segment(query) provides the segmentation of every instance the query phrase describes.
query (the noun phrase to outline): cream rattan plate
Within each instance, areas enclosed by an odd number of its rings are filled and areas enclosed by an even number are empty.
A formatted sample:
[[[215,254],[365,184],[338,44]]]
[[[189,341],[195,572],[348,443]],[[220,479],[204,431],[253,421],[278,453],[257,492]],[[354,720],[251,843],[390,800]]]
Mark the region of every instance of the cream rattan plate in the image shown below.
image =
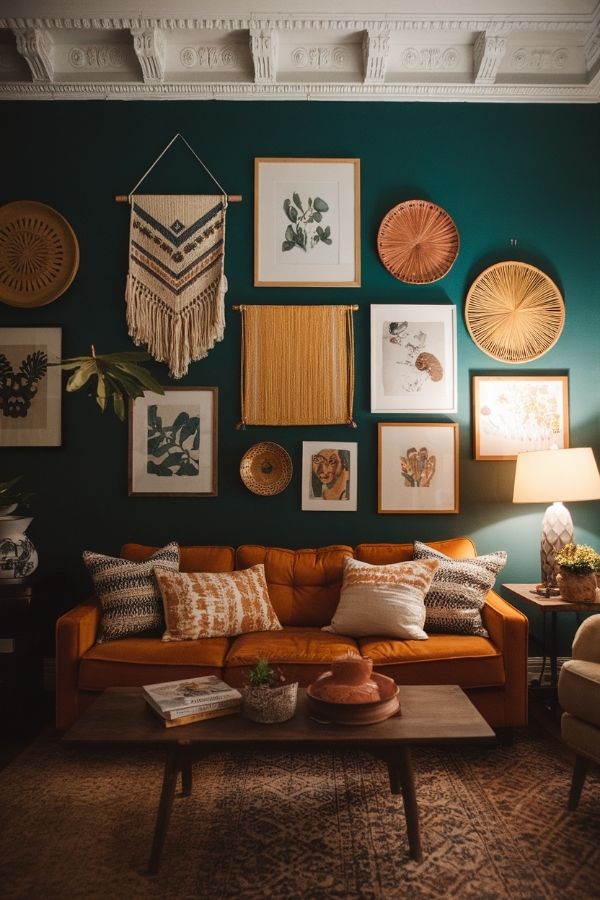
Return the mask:
[[[504,363],[525,363],[539,358],[555,345],[564,327],[565,311],[563,299],[555,283],[542,271],[529,264],[513,261],[506,261],[494,265],[483,271],[473,283],[468,293],[465,308],[465,317],[468,329],[476,345],[489,356]]]
[[[75,233],[63,216],[49,206],[33,201],[16,201],[0,207],[0,301],[15,307],[32,308],[47,305],[64,293],[73,281],[79,265],[79,250]]]
[[[256,494],[268,496],[278,494],[286,488],[290,481],[293,469],[291,459],[286,450],[278,444],[270,442],[260,442],[249,448],[242,458],[240,465],[240,473],[242,480],[248,489]]]
[[[439,280],[450,270],[459,252],[459,236],[454,222],[445,210],[430,202],[422,200],[410,200],[399,204],[391,209],[382,220],[377,236],[377,248],[381,262],[392,275],[403,282],[418,284],[426,284]]]

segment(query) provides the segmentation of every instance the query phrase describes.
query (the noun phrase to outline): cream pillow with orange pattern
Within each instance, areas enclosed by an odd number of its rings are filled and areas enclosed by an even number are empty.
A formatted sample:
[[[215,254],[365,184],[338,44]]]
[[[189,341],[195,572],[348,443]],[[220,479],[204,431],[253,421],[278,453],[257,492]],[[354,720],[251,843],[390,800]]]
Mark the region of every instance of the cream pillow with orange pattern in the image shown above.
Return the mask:
[[[250,632],[280,630],[282,627],[271,604],[265,577],[264,565],[260,564],[244,570],[227,573],[195,573],[173,572],[155,566],[154,571],[163,602],[166,625],[166,630],[162,636],[163,641],[193,640],[206,637],[232,636]]]
[[[392,638],[424,640],[428,637],[423,629],[426,613],[424,599],[438,566],[434,560],[409,561],[385,565],[374,565],[346,557],[340,600],[330,626],[326,626],[324,630],[355,637],[379,636]]]

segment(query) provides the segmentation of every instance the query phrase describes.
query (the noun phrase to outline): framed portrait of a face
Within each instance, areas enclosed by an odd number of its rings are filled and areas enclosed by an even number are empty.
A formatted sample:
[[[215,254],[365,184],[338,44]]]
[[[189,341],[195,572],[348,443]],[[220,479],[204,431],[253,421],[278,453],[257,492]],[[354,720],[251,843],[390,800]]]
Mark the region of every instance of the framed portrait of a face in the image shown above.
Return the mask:
[[[0,446],[11,447],[43,447],[60,446],[62,441],[62,391],[60,362],[62,350],[62,328],[48,326],[0,327]]]
[[[456,325],[456,311],[453,305],[376,305],[371,305],[371,412],[418,413],[455,413],[457,408]]]
[[[326,441],[303,441],[302,468],[302,510],[319,511],[357,511],[357,442]]]
[[[378,513],[457,513],[459,508],[458,481],[458,425],[454,423],[415,423],[379,422],[378,427]]]
[[[150,496],[193,497],[217,495],[217,411],[218,391],[217,387],[176,387],[165,389],[164,396],[149,391],[129,403],[129,496]]]

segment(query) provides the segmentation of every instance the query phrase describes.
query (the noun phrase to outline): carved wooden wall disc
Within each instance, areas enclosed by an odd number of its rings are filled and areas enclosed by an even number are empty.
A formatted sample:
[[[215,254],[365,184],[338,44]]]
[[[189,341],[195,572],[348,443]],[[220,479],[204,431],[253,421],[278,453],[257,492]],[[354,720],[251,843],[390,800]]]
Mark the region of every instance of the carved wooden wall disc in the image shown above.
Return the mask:
[[[531,265],[514,261],[506,261],[494,265],[483,271],[473,283],[467,295],[465,310],[465,317],[468,329],[474,341],[481,350],[494,359],[507,363],[524,363],[537,359],[553,347],[562,332],[565,318],[565,309],[563,299],[555,283],[542,271]]]
[[[16,201],[0,207],[0,301],[12,306],[26,308],[47,305],[65,292],[74,279],[79,263],[79,250],[76,236],[68,222],[56,211],[50,207],[34,201]]]
[[[391,209],[382,220],[377,236],[377,247],[380,260],[392,275],[403,282],[418,284],[431,283],[443,277],[451,268],[459,252],[459,236],[454,222],[445,210],[430,202],[422,200],[410,200],[399,204]]]
[[[242,480],[248,489],[256,494],[267,496],[278,494],[286,488],[290,481],[293,469],[291,458],[284,448],[274,442],[261,442],[254,445],[247,450],[242,458],[240,465],[240,473]]]

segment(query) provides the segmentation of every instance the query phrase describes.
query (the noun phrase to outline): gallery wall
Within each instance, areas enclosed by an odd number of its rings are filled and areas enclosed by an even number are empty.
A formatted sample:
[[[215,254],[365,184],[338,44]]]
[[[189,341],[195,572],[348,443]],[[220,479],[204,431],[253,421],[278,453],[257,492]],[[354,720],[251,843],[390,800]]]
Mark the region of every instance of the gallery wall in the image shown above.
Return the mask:
[[[228,209],[225,269],[228,280],[225,338],[202,361],[193,364],[180,384],[219,387],[218,497],[180,499],[127,497],[128,428],[110,413],[103,414],[85,391],[63,397],[63,442],[61,448],[0,449],[0,481],[19,474],[34,493],[30,533],[40,553],[40,577],[60,577],[66,593],[55,599],[56,611],[70,606],[89,590],[80,555],[84,547],[115,555],[124,541],[238,544],[248,542],[294,547],[369,541],[430,540],[459,535],[472,535],[480,552],[506,548],[510,557],[501,581],[536,581],[542,507],[511,504],[515,462],[474,461],[472,449],[471,382],[473,375],[529,373],[569,376],[571,446],[592,446],[600,459],[600,296],[600,173],[597,162],[600,114],[597,106],[277,102],[21,102],[2,104],[2,160],[0,203],[32,198],[56,208],[73,225],[82,259],[75,281],[63,296],[46,307],[26,311],[0,305],[1,325],[62,325],[64,357],[86,354],[92,342],[99,353],[133,349],[125,324],[124,284],[126,276],[129,208],[113,198],[130,190],[176,132],[182,133],[228,192],[244,197]],[[235,428],[240,416],[240,320],[233,304],[355,304],[355,430],[340,426]],[[253,170],[255,157],[358,157],[361,162],[362,285],[357,288],[253,288]],[[455,304],[458,324],[458,412],[450,416],[371,414],[369,308],[373,304]],[[566,323],[558,344],[539,360],[517,367],[499,364],[476,348],[465,326],[464,303],[468,287],[485,267],[510,258],[537,265],[557,283],[566,301]],[[406,515],[377,513],[377,423],[381,421],[458,422],[460,510],[458,514]],[[460,254],[448,275],[431,285],[407,285],[390,276],[377,257],[376,236],[381,217],[395,204],[411,198],[429,199],[451,213],[460,234]],[[358,508],[355,513],[301,511],[301,453],[304,440],[358,442]],[[250,494],[239,478],[240,458],[251,445],[263,439],[278,442],[290,453],[295,469],[289,488],[275,497]],[[211,181],[181,142],[160,162],[143,185],[150,193],[210,192]],[[572,504],[577,540],[600,547],[599,502]],[[152,364],[151,370],[163,384],[173,384],[164,364]]]

